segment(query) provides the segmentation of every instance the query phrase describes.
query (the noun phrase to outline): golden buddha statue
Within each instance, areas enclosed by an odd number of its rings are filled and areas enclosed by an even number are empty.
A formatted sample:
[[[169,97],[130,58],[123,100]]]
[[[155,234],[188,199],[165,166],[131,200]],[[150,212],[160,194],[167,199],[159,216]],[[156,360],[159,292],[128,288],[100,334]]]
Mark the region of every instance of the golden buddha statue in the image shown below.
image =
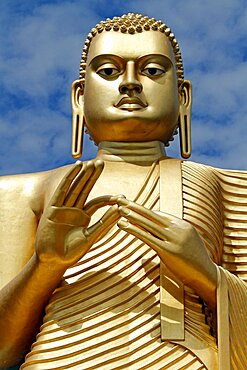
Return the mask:
[[[81,154],[84,125],[99,148],[96,160],[39,173],[4,177],[0,181],[1,197],[1,270],[0,363],[2,369],[20,362],[29,350],[21,369],[133,369],[199,369],[219,370],[247,369],[246,337],[247,319],[246,296],[247,241],[246,220],[247,174],[243,172],[217,169],[199,164],[166,157],[164,148],[179,127],[182,157],[188,158],[191,150],[190,143],[191,82],[184,80],[182,59],[178,44],[171,30],[163,23],[138,14],[129,14],[101,22],[89,34],[82,53],[80,76],[72,85],[73,133],[72,153],[77,159]]]

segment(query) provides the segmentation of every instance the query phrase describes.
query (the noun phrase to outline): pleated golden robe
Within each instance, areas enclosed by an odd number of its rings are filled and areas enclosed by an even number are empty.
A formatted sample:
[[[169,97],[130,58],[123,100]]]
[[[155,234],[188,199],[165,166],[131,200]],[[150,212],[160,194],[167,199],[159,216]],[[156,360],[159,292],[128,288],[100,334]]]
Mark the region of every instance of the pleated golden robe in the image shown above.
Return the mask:
[[[218,334],[213,332],[215,319],[208,313],[205,305],[195,292],[185,286],[184,293],[184,311],[185,341],[161,340],[160,325],[160,262],[156,252],[139,240],[116,227],[102,240],[95,244],[81,260],[67,271],[62,282],[53,294],[47,307],[44,322],[30,353],[26,356],[26,360],[20,369],[101,369],[129,369],[133,370],[144,369],[177,369],[239,370],[247,368],[247,350],[246,343],[247,309],[246,305],[247,289],[246,285],[247,243],[247,173],[235,171],[220,170],[190,162],[181,162],[180,181],[182,185],[182,206],[183,218],[195,226],[204,241],[210,255],[219,268],[219,283],[217,300],[218,322]],[[162,161],[173,161],[165,158],[152,166],[134,201],[156,211],[160,209],[160,182]]]

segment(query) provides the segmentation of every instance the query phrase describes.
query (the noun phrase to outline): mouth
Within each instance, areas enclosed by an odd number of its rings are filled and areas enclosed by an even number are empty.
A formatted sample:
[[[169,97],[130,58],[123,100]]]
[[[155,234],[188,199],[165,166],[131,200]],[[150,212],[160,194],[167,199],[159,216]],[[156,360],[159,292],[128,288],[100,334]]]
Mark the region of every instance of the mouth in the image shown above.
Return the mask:
[[[136,97],[124,97],[116,104],[114,104],[114,107],[129,111],[138,110],[147,107],[147,104],[143,102],[143,101]]]

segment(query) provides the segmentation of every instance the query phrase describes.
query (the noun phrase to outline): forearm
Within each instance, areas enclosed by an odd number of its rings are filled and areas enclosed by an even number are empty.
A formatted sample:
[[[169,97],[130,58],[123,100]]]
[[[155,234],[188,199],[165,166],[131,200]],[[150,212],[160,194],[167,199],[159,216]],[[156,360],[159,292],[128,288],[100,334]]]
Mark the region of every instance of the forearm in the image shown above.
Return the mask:
[[[34,340],[41,322],[44,307],[53,291],[58,284],[63,274],[64,270],[53,265],[47,265],[40,263],[35,254],[21,272],[7,285],[0,292],[0,358],[0,368],[5,368],[21,361],[23,357],[29,349],[32,342]]]
[[[217,267],[214,263],[210,263],[205,266],[195,273],[190,276],[188,280],[187,285],[194,289],[202,299],[206,302],[210,309],[215,310],[217,302],[216,303],[217,280]]]

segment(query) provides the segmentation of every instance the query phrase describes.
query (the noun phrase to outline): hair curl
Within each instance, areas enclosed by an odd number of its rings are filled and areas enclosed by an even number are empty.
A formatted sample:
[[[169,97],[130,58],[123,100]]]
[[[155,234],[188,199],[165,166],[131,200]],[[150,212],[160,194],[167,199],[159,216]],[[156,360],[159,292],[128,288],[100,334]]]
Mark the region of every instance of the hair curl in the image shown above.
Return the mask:
[[[169,27],[161,21],[158,21],[154,18],[150,18],[141,14],[131,13],[122,15],[121,17],[108,18],[104,21],[102,21],[93,28],[88,35],[84,44],[80,64],[80,81],[84,84],[85,80],[87,60],[88,53],[91,42],[94,37],[104,31],[113,31],[117,32],[133,34],[151,30],[155,31],[159,31],[165,34],[168,39],[169,40],[173,50],[176,63],[176,71],[178,83],[178,87],[180,87],[184,80],[184,71],[182,58],[180,50],[179,45],[174,35]]]

